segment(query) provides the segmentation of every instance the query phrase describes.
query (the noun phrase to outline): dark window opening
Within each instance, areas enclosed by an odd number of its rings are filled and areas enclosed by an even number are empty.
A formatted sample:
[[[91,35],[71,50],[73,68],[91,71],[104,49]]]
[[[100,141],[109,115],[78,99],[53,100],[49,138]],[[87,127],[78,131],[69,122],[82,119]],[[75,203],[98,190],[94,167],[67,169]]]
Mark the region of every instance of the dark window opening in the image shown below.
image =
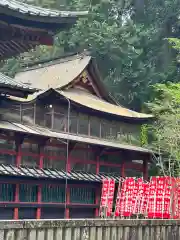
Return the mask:
[[[19,189],[19,201],[22,202],[37,202],[37,199],[38,187],[34,185],[22,184],[20,184]]]
[[[101,121],[101,138],[108,139],[110,140],[111,138],[111,127],[109,122],[107,121]]]
[[[94,137],[100,137],[100,119],[99,119],[95,117],[90,117],[90,135]]]
[[[88,131],[89,119],[87,115],[83,114],[79,114],[79,122],[78,129],[78,133],[84,135],[88,135]]]
[[[15,198],[15,184],[1,183],[0,186],[0,201],[4,202],[5,201],[13,202]]]
[[[76,188],[78,187],[72,187],[70,190],[70,202],[72,203],[89,204],[94,204],[95,202],[95,200],[96,192],[94,188],[86,188],[82,187]]]
[[[64,203],[65,201],[65,185],[64,187],[62,186],[49,185],[45,185],[43,186],[42,187],[42,202],[46,202],[49,203],[47,202],[58,203]]]
[[[77,113],[73,111],[73,112],[70,113],[69,129],[70,132],[76,134],[78,133],[78,114]]]

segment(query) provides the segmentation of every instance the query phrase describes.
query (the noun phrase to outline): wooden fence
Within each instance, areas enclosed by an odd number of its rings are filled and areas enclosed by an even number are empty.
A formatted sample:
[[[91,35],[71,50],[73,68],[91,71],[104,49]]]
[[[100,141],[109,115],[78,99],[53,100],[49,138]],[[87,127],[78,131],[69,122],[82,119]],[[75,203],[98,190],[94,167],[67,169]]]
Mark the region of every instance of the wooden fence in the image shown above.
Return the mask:
[[[180,240],[180,221],[172,220],[101,220],[97,219],[91,220],[36,220],[14,221],[0,221],[0,240]]]

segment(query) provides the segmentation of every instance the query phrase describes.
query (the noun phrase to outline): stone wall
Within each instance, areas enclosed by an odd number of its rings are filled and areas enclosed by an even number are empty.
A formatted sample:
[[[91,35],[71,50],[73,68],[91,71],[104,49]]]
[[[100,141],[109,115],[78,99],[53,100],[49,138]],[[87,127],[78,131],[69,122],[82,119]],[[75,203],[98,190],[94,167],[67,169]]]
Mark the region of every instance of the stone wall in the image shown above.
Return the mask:
[[[43,220],[7,221],[0,221],[0,240],[180,240],[180,221],[172,220],[97,220],[85,220]]]

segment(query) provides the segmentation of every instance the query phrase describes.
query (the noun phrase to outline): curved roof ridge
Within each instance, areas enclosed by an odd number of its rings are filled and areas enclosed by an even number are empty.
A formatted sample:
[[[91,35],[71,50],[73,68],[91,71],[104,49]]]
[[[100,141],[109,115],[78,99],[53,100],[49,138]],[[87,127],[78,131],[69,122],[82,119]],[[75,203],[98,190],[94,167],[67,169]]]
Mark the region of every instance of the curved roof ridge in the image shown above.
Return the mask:
[[[71,53],[64,55],[56,57],[57,58],[48,59],[37,61],[33,63],[27,64],[27,67],[24,66],[17,74],[23,72],[29,71],[46,67],[61,63],[63,63],[71,61],[78,59],[81,59],[85,57],[91,57],[89,52],[84,52],[82,53]]]
[[[3,7],[5,7],[15,12],[18,12],[22,14],[26,14],[30,16],[31,16],[50,17],[54,18],[61,17],[65,18],[72,17],[78,17],[87,15],[88,12],[86,11],[62,11],[53,9],[49,9],[37,6],[30,5],[26,3],[24,3],[14,0],[1,0],[0,2],[0,6]]]

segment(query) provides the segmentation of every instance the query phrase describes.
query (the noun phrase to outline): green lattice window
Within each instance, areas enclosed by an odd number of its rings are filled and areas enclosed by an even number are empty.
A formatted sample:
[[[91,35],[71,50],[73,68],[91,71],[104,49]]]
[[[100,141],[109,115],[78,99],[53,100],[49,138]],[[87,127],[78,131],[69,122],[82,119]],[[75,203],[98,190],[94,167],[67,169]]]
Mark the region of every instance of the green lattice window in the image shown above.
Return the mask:
[[[38,187],[34,185],[22,184],[20,184],[19,189],[19,198],[20,202],[37,202],[37,199]]]
[[[15,184],[2,183],[1,185],[0,183],[0,201],[14,201],[15,193]]]
[[[94,204],[95,202],[95,189],[93,188],[81,188],[83,187],[77,188],[78,187],[74,188],[72,187],[70,190],[70,199],[71,203],[75,203],[88,204]]]
[[[42,202],[61,202],[61,203],[65,202],[65,187],[59,186],[48,185],[44,185],[42,188]]]

